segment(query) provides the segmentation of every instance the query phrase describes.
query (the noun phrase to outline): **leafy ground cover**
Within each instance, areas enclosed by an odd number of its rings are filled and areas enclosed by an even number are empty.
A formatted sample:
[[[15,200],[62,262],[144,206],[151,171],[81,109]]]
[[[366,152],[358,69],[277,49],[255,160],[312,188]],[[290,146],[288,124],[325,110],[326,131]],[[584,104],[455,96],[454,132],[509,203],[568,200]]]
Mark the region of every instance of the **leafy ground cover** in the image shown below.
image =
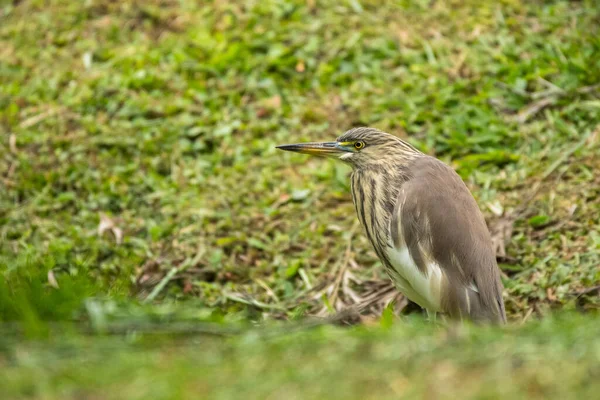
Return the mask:
[[[385,308],[397,315],[418,311],[390,288],[378,261],[356,221],[344,165],[275,151],[275,144],[333,138],[353,126],[370,125],[397,135],[454,166],[466,181],[484,212],[497,247],[510,323],[546,318],[557,310],[596,314],[600,304],[600,174],[600,8],[595,1],[295,1],[86,1],[28,1],[0,2],[0,320],[35,337],[56,337],[47,321],[100,323],[106,299],[114,299],[114,319],[131,319],[130,304],[147,303],[142,314],[198,313],[222,324],[242,320],[259,321],[329,315],[353,305],[361,308],[364,316],[378,318]],[[561,344],[571,336],[558,323],[542,322],[513,335],[551,332]],[[148,377],[158,373],[156,362],[135,358],[148,368]],[[13,375],[33,379],[20,360]],[[191,362],[185,355],[172,361],[179,366]],[[470,373],[458,364],[450,375]],[[576,360],[564,349],[565,364]],[[496,337],[484,330],[473,337]],[[575,319],[587,328],[594,320]]]

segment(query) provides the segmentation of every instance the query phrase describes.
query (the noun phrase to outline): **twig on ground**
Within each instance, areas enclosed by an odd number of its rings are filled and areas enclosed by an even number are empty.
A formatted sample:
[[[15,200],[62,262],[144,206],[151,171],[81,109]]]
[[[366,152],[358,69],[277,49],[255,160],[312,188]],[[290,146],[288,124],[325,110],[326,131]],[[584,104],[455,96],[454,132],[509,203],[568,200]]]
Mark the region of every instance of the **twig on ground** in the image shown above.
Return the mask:
[[[349,233],[346,249],[343,260],[338,270],[333,286],[333,291],[329,301],[335,308],[335,303],[338,297],[338,292],[344,273],[345,273],[350,259],[351,253],[352,240],[355,232],[359,224],[355,221]]]
[[[45,119],[59,113],[64,112],[65,108],[58,107],[56,108],[52,108],[41,113],[28,118],[24,120],[20,123],[19,127],[23,129],[29,128],[41,122]]]
[[[164,288],[170,280],[174,278],[177,273],[184,271],[191,266],[197,264],[202,256],[204,255],[204,250],[200,250],[193,258],[189,258],[185,260],[182,264],[177,267],[172,267],[169,271],[153,289],[149,295],[143,300],[143,303],[147,303],[153,301],[156,297]]]

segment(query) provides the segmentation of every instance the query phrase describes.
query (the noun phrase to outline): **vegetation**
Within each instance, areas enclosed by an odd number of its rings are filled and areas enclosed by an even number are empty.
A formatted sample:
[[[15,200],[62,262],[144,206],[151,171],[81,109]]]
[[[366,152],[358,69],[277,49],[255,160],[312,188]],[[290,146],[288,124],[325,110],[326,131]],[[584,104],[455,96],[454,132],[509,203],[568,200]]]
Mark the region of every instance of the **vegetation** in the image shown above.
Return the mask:
[[[600,269],[600,7],[596,1],[328,1],[109,1],[0,1],[0,367],[3,371],[0,384],[13,397],[68,398],[104,396],[104,386],[114,390],[115,398],[174,398],[204,394],[219,398],[282,396],[348,398],[407,396],[582,397],[598,391],[598,322]],[[504,329],[466,327],[459,330],[423,325],[419,311],[391,289],[380,264],[357,223],[348,187],[347,166],[275,150],[276,143],[332,139],[353,126],[373,126],[397,135],[454,166],[468,184],[485,215],[497,247],[511,327]],[[330,316],[351,306],[361,309],[363,322],[380,327],[308,329],[304,322],[288,322],[316,316]]]
[[[452,330],[438,329],[420,320],[408,319],[388,330],[371,328],[345,329],[333,327],[274,336],[253,332],[236,339],[225,339],[208,336],[162,340],[163,336],[139,337],[80,337],[40,343],[16,344],[8,362],[16,366],[1,366],[0,385],[10,396],[3,398],[36,397],[47,399],[81,398],[126,399],[164,399],[187,398],[236,399],[241,398],[332,399],[453,398],[594,399],[600,388],[600,363],[600,318],[550,318],[503,330],[466,327]]]

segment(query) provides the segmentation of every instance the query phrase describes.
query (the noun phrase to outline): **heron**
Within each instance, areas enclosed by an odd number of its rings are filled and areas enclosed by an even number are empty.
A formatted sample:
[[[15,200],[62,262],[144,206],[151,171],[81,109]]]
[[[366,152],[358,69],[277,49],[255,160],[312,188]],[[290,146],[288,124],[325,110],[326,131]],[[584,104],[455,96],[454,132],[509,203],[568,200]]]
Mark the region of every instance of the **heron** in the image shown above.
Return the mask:
[[[370,127],[360,127],[348,130],[334,141],[291,144],[276,146],[282,150],[335,158],[351,166],[351,193],[357,216],[370,243],[396,288],[410,300],[425,309],[430,319],[434,321],[438,313],[455,320],[502,324],[506,323],[505,307],[502,295],[503,287],[491,237],[483,215],[467,186],[454,170],[443,162],[418,150],[411,144],[391,134]]]

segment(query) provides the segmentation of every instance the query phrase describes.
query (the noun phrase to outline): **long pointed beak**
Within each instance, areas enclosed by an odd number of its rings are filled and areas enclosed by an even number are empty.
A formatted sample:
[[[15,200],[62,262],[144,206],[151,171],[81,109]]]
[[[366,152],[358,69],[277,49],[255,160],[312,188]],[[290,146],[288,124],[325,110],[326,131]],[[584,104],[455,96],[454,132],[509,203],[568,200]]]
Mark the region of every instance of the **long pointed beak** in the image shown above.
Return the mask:
[[[282,150],[321,156],[326,156],[339,155],[347,151],[336,142],[315,142],[311,143],[305,143],[293,144],[281,145],[275,147]]]

